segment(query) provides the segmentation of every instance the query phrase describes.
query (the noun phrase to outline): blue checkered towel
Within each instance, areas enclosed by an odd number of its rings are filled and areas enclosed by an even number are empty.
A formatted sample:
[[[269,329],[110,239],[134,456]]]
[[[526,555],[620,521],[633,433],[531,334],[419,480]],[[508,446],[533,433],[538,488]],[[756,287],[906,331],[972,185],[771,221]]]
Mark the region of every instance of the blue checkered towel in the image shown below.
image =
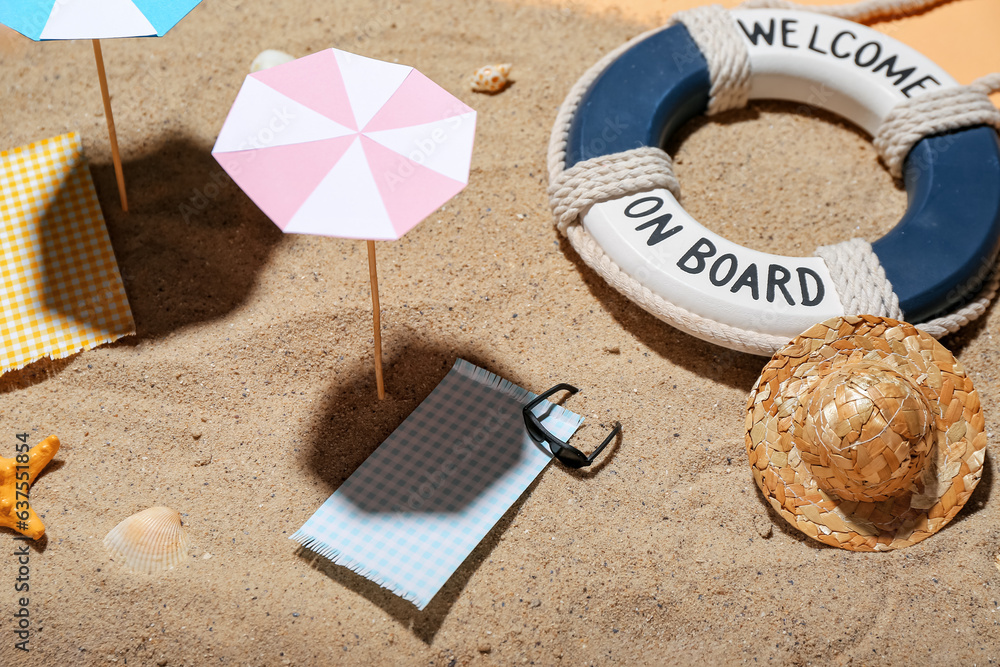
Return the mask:
[[[524,428],[522,409],[535,395],[460,358],[445,378],[418,407],[338,489],[291,538],[322,555],[361,574],[423,609],[469,554],[551,460],[549,455],[531,441]],[[545,401],[535,409],[553,435],[566,440],[576,431],[584,418]]]

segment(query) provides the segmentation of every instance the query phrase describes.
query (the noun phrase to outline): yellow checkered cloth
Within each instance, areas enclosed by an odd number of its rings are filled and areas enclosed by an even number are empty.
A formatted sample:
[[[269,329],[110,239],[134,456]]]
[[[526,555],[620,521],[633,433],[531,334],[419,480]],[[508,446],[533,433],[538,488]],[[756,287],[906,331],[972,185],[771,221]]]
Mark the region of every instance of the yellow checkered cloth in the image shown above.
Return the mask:
[[[83,159],[81,140],[75,132],[0,153],[0,373],[16,369],[45,356],[59,358],[135,333],[135,327],[113,251],[87,164]]]

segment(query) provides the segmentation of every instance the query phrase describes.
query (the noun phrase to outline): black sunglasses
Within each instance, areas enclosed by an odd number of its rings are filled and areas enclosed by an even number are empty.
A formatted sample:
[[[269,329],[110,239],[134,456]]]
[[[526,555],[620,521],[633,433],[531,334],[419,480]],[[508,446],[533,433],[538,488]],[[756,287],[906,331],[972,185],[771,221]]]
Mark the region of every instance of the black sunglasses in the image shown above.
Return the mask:
[[[591,465],[600,452],[611,442],[622,429],[620,422],[616,422],[614,428],[606,438],[589,456],[584,454],[580,450],[557,438],[548,431],[540,422],[539,418],[532,411],[537,405],[550,396],[560,391],[568,391],[571,395],[577,393],[578,389],[568,384],[560,383],[535,398],[523,407],[523,416],[527,432],[534,442],[540,446],[546,443],[554,458],[567,467],[576,469]]]

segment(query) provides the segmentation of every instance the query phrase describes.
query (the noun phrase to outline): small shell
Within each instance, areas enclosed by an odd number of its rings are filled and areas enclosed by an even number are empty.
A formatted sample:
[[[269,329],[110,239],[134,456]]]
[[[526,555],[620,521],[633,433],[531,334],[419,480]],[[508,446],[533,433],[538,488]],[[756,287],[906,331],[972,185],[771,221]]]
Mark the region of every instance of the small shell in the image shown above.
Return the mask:
[[[113,560],[120,557],[122,563],[132,571],[148,573],[171,568],[181,563],[187,554],[188,544],[182,526],[180,514],[175,510],[165,507],[153,507],[126,518],[110,531],[103,541]]]
[[[281,51],[272,49],[268,49],[263,51],[255,57],[251,64],[250,71],[252,73],[263,70],[295,60],[293,56]]]
[[[480,92],[494,93],[503,90],[509,82],[509,74],[512,68],[511,63],[505,63],[485,66],[477,70],[473,75],[470,82],[473,91]]]

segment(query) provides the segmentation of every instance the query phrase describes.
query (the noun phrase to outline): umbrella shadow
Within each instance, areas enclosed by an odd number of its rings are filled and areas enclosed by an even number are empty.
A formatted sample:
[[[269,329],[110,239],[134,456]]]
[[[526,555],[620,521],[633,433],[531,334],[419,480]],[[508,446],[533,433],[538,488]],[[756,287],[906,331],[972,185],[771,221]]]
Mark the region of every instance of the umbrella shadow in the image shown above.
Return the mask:
[[[333,385],[317,412],[309,431],[312,437],[303,453],[309,468],[321,481],[327,493],[333,493],[405,419],[445,376],[455,359],[455,351],[413,343],[404,342],[398,352],[387,350],[384,359],[386,399],[377,400],[373,362],[355,362],[339,375],[352,380]]]
[[[518,420],[504,420],[481,437],[468,439],[468,452],[454,446],[455,457],[445,457],[447,472],[434,477],[435,464],[429,464],[422,477],[407,478],[404,489],[389,490],[374,498],[342,484],[417,407],[446,375],[456,359],[456,351],[411,339],[386,357],[386,400],[377,400],[370,366],[359,363],[345,374],[358,381],[339,385],[329,393],[310,430],[314,438],[302,455],[330,492],[339,489],[360,511],[375,514],[393,511],[391,496],[402,502],[407,512],[417,516],[459,512],[521,460],[520,448],[509,448],[508,452],[481,451],[495,438],[512,436],[512,428],[522,437],[524,425],[518,426]],[[405,625],[420,639],[429,645],[472,574],[489,555],[536,483],[537,478],[479,543],[422,612],[411,603],[348,568],[332,562],[302,546],[296,552],[333,581],[366,598]],[[468,351],[460,356],[481,367],[486,363]],[[418,495],[421,484],[431,487],[425,497]],[[481,430],[473,427],[468,430],[474,435]],[[406,504],[412,496],[420,502]],[[489,456],[489,465],[482,463]]]
[[[113,165],[96,163],[90,168],[113,251],[136,326],[137,336],[120,339],[116,344],[133,345],[141,339],[159,337],[190,324],[222,317],[245,301],[273,247],[282,239],[282,232],[265,217],[212,158],[210,148],[186,139],[171,139],[124,165],[130,199],[130,214],[121,211]],[[112,283],[80,270],[81,280],[73,275],[72,268],[82,253],[97,254],[104,252],[99,232],[66,228],[88,166],[83,161],[65,178],[39,218],[41,298],[45,308],[68,324],[101,329],[107,326],[109,294],[115,289]],[[62,371],[70,361],[43,359],[1,376],[0,393],[36,384]]]
[[[41,251],[39,266],[41,295],[46,313],[60,318],[66,326],[65,330],[59,330],[56,335],[69,335],[73,328],[100,330],[113,329],[116,319],[111,310],[120,290],[114,272],[114,261],[107,258],[108,242],[105,231],[94,217],[94,208],[88,207],[89,173],[86,161],[82,160],[73,165],[60,183],[58,192],[47,204],[35,227]],[[119,320],[117,329],[123,328],[124,322]]]
[[[386,400],[379,401],[376,396],[373,370],[369,363],[360,363],[342,374],[357,380],[339,385],[327,395],[311,428],[312,440],[305,452],[310,468],[320,479],[329,493],[333,493],[418,406],[445,377],[459,355],[479,367],[485,364],[475,353],[456,354],[455,350],[411,340],[403,342],[385,357]],[[454,511],[467,504],[495,481],[497,476],[518,462],[520,451],[499,453],[483,451],[489,440],[496,440],[515,435],[511,429],[524,430],[519,420],[508,420],[488,430],[471,428],[470,437],[448,440],[450,433],[441,433],[441,442],[448,441],[461,463],[435,476],[433,468],[425,475],[435,488],[410,510],[424,512]],[[348,496],[363,512],[391,511],[389,507],[365,494],[354,496],[352,491],[345,489]],[[495,474],[477,475],[480,479],[473,481],[465,477],[486,457],[492,458],[488,469]],[[453,480],[463,480],[462,489],[454,488]],[[414,479],[409,484],[419,487],[422,482]]]
[[[92,164],[93,177],[136,325],[137,336],[122,343],[163,336],[188,325],[222,317],[246,301],[260,270],[283,235],[226,174],[211,155],[211,147],[186,138],[172,138],[123,165],[131,210],[126,215],[121,208],[112,164]]]

